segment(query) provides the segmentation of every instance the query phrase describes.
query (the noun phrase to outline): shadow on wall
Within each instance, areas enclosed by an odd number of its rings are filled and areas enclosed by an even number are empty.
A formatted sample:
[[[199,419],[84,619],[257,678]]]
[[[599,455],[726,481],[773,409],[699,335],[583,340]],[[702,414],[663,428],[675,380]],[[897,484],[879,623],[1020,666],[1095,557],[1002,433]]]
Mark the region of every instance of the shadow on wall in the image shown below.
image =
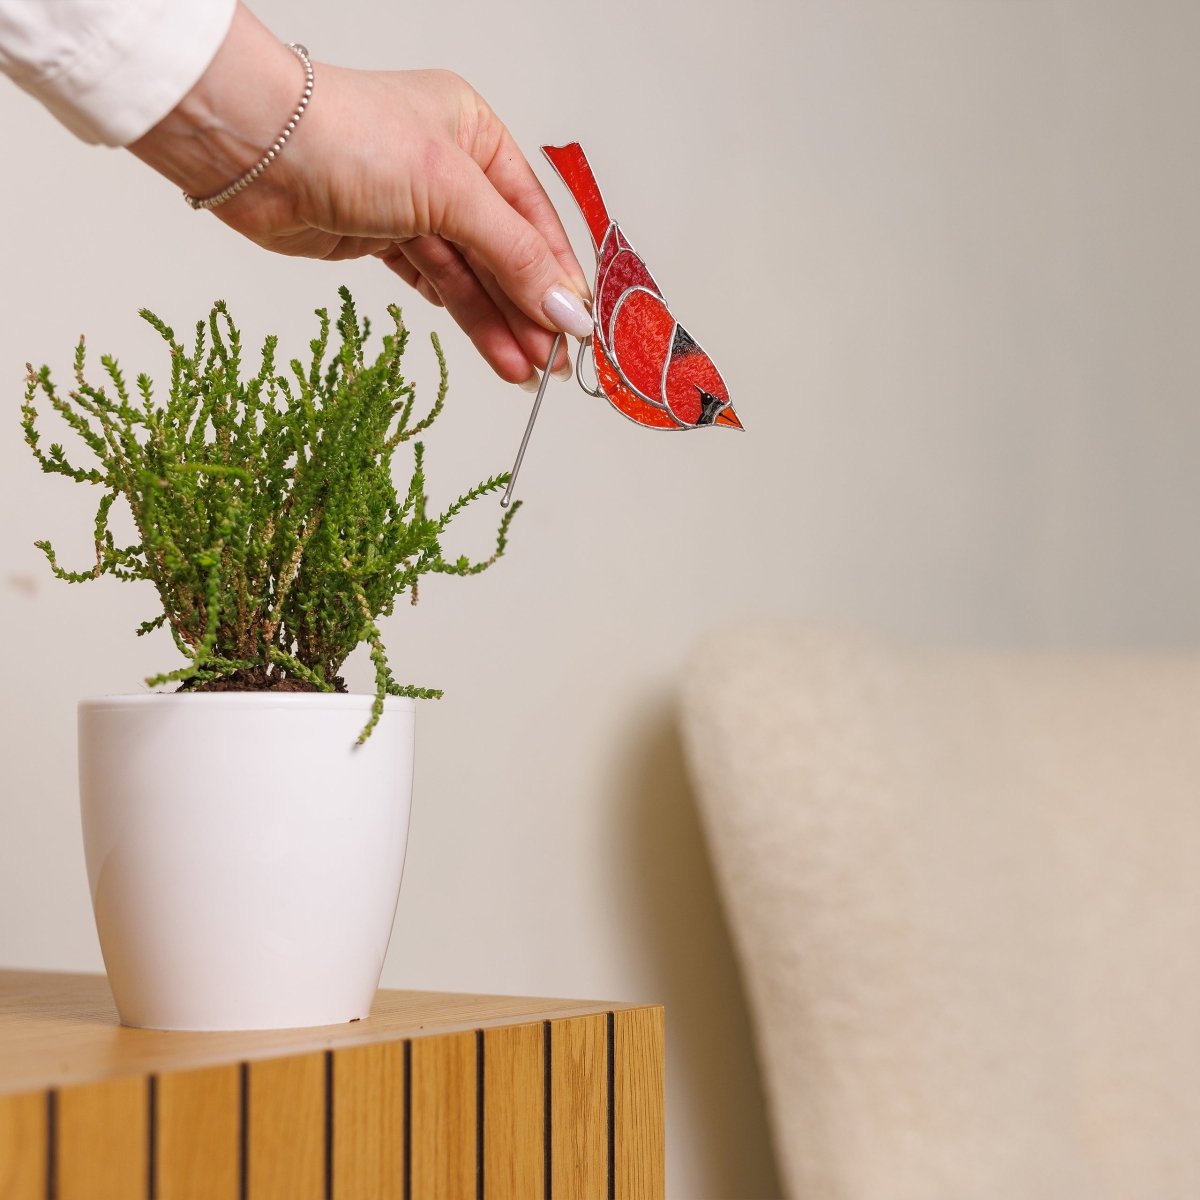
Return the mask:
[[[702,1183],[705,1200],[768,1200],[783,1195],[770,1145],[761,1082],[741,980],[688,779],[672,704],[665,700],[640,713],[623,761],[629,765],[618,793],[624,800],[619,816],[617,857],[624,876],[618,892],[632,908],[625,918],[634,952],[645,957],[644,973],[657,990],[648,998],[664,1003],[667,1015],[668,1192],[675,1195],[681,1174],[669,1164],[674,1155],[687,1157],[687,1176]],[[686,1131],[687,1146],[679,1145],[681,1129]]]

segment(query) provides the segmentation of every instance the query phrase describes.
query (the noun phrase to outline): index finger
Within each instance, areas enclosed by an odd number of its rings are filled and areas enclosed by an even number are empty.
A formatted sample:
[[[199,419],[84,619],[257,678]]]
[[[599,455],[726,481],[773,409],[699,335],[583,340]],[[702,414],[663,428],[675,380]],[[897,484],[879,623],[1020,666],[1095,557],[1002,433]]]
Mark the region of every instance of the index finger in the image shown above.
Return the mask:
[[[570,278],[581,296],[591,297],[590,284],[575,254],[557,212],[529,163],[507,129],[497,120],[499,136],[493,153],[484,161],[475,157],[486,177],[499,194],[542,235],[557,261]]]

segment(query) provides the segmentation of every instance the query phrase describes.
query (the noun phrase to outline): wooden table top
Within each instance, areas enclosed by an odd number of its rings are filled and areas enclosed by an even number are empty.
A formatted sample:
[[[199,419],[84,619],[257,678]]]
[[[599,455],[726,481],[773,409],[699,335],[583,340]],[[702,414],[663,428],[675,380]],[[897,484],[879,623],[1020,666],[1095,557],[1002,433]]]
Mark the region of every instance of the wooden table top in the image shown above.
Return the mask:
[[[277,1031],[195,1033],[132,1029],[120,1025],[104,975],[0,969],[0,1095],[153,1073],[157,1074],[237,1062],[304,1054],[328,1049],[642,1007],[625,1003],[410,991],[380,989],[368,1019],[339,1025]]]

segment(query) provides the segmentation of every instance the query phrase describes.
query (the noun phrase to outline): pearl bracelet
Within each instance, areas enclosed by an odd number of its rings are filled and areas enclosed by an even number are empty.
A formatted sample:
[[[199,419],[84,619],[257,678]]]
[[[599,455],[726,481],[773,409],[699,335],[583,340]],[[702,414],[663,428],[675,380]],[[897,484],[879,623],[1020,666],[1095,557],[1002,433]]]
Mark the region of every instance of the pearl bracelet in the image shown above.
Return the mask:
[[[303,93],[297,107],[277,139],[258,162],[243,175],[219,192],[206,198],[197,198],[184,191],[182,196],[194,210],[205,210],[215,208],[243,190],[256,180],[270,165],[284,147],[303,114],[312,96],[314,84],[314,72],[306,47],[297,43],[292,43],[287,46],[302,62],[305,73],[305,84]]]

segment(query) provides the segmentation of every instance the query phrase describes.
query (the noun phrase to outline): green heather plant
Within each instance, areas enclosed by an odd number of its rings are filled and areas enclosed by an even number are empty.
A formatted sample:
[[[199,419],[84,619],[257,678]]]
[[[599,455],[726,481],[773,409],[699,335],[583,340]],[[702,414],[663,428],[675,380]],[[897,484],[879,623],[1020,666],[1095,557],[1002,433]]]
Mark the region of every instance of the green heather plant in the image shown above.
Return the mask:
[[[240,334],[221,300],[197,326],[190,353],[163,321],[146,309],[141,314],[171,349],[169,395],[161,401],[149,376],[140,374],[132,394],[115,358],[102,356],[103,386],[86,382],[84,340],[75,351],[75,388],[63,397],[46,367],[29,369],[22,418],[25,437],[43,470],[102,490],[94,522],[95,565],[80,572],[61,569],[49,541],[38,542],[56,577],[73,583],[108,576],[153,582],[164,610],[138,627],[139,636],[166,625],[187,662],[147,681],[151,687],[177,681],[182,690],[346,690],[338,670],[358,644],[367,643],[375,673],[375,704],[359,742],[366,740],[382,712],[385,695],[437,698],[440,691],[395,682],[378,626],[403,594],[417,602],[419,580],[425,573],[472,576],[502,556],[516,503],[500,521],[494,553],[484,561],[445,557],[440,540],[452,521],[471,502],[505,487],[509,474],[495,475],[462,494],[441,513],[429,516],[422,435],[442,412],[448,384],[445,359],[434,335],[441,380],[434,404],[418,419],[414,387],[400,373],[408,335],[395,305],[388,308],[393,325],[373,361],[364,354],[370,322],[359,319],[349,292],[343,287],[336,329],[340,345],[330,354],[331,320],[322,308],[308,366],[293,358],[284,372],[276,367],[277,337],[267,337],[257,373],[244,376]],[[58,443],[43,451],[37,426],[39,402],[48,403],[94,455],[97,465],[76,467]],[[131,545],[117,545],[109,525],[111,509],[120,496],[127,501],[137,536]],[[397,449],[410,441],[412,471],[399,491],[392,470]]]

